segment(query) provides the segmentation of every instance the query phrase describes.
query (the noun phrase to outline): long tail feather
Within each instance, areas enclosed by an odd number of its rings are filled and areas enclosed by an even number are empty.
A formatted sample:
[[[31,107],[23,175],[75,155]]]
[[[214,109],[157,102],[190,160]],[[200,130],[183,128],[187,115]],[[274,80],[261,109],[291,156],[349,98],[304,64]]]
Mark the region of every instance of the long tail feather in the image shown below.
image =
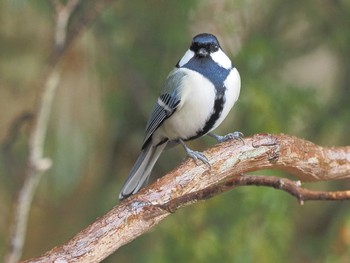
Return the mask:
[[[162,143],[164,144],[154,147],[150,142],[141,152],[138,158],[128,176],[125,182],[119,195],[119,199],[121,200],[139,191],[139,190],[147,181],[155,164],[159,157],[161,153],[164,149],[167,143]]]

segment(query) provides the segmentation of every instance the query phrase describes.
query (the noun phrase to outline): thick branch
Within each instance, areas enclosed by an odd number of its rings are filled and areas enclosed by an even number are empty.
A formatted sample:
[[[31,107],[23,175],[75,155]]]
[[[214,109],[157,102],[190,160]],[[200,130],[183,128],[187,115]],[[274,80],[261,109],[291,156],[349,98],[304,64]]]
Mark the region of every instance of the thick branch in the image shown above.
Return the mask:
[[[313,200],[338,200],[349,199],[350,191],[326,193],[309,191],[301,188],[291,180],[270,177],[248,176],[241,176],[247,172],[265,169],[280,169],[290,172],[302,181],[317,181],[350,178],[350,146],[325,148],[295,137],[286,135],[274,135],[264,134],[245,139],[243,144],[239,141],[231,141],[216,146],[205,152],[211,164],[211,170],[204,164],[197,165],[193,160],[188,160],[152,185],[124,201],[110,211],[74,237],[65,245],[53,249],[39,258],[27,261],[28,262],[99,262],[119,248],[147,231],[172,212],[180,207],[206,199],[239,185],[262,185],[271,186],[285,191],[297,197],[300,201]]]

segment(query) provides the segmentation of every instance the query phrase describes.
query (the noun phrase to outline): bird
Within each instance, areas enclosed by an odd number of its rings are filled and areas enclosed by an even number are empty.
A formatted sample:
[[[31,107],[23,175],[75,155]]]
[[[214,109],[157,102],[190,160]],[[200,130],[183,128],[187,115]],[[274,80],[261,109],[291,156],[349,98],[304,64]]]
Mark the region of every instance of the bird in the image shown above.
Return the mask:
[[[222,123],[239,97],[241,86],[240,74],[229,58],[223,51],[215,35],[208,33],[202,33],[193,37],[190,47],[169,74],[164,82],[162,91],[151,113],[145,130],[145,134],[140,154],[130,172],[119,194],[119,199],[122,200],[136,193],[147,183],[152,170],[160,155],[167,145],[176,144],[181,144],[189,157],[201,161],[210,167],[209,159],[202,153],[191,149],[184,143],[208,134],[219,142],[233,139],[238,139],[242,140],[243,134],[238,131],[222,136],[210,133]]]

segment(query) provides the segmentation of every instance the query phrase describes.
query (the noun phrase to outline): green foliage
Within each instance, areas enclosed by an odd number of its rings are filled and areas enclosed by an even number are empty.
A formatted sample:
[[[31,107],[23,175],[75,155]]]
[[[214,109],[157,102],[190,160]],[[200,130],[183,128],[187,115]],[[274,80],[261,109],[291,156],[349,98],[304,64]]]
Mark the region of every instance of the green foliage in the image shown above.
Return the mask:
[[[167,74],[187,49],[193,35],[202,31],[209,31],[217,35],[240,72],[242,80],[241,96],[232,113],[217,131],[222,134],[235,130],[243,131],[245,135],[264,132],[293,134],[323,145],[349,145],[350,113],[349,101],[350,7],[348,1],[305,2],[301,1],[267,1],[252,3],[248,1],[117,1],[102,13],[90,29],[82,35],[65,56],[60,84],[50,122],[45,152],[53,161],[53,168],[45,174],[33,206],[25,252],[24,258],[33,257],[63,242],[116,204],[119,189],[137,156],[142,141],[144,128],[150,111]],[[350,261],[349,241],[350,224],[347,203],[311,203],[301,206],[289,195],[271,188],[240,187],[211,200],[177,211],[149,233],[122,248],[104,262],[339,262]],[[23,110],[34,109],[40,92],[53,37],[53,12],[47,1],[17,1],[0,2],[0,87],[0,136],[2,143],[12,122]],[[13,199],[21,183],[26,156],[29,128],[23,125],[10,151],[3,151],[0,160],[0,209],[4,216],[0,220],[0,253],[6,239]],[[185,156],[181,148],[164,152],[154,171],[154,175],[159,176],[165,173]],[[70,26],[79,21],[82,10],[89,10],[94,1],[82,1],[82,9],[73,16]],[[326,189],[343,187],[349,189],[349,182],[315,185]],[[193,143],[197,149],[212,144],[212,140],[199,140]],[[258,174],[287,175],[280,172],[265,171]]]

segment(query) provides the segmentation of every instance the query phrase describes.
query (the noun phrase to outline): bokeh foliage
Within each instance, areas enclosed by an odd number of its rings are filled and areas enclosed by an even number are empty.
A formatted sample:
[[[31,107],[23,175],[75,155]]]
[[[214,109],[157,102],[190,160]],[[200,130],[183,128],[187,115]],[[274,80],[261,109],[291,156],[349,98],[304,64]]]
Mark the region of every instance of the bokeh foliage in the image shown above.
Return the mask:
[[[147,118],[166,75],[187,49],[192,36],[200,32],[212,32],[217,36],[239,70],[242,78],[241,98],[217,133],[239,130],[247,135],[264,132],[293,134],[321,145],[349,145],[350,115],[350,6],[349,1],[251,1],[247,0],[225,1],[121,1],[114,2],[78,40],[65,56],[60,84],[56,96],[46,144],[46,154],[53,159],[54,165],[43,178],[31,212],[24,258],[36,256],[65,241],[117,203],[118,192],[139,151]],[[180,210],[145,235],[122,248],[104,262],[350,262],[350,212],[348,203],[311,202],[301,206],[290,196],[273,189],[250,187],[241,187],[208,201]],[[23,112],[35,113],[35,105],[42,89],[42,80],[52,44],[53,30],[53,12],[47,0],[28,1],[0,1],[0,140],[3,145],[0,160],[0,252],[4,252],[11,216],[12,204],[23,179],[30,123],[26,122],[19,130],[14,140],[9,143],[12,122]],[[158,177],[178,164],[185,155],[182,149],[175,148],[164,153],[152,173]],[[327,190],[349,188],[349,181],[306,185],[310,187]],[[205,137],[190,144],[194,148],[203,149],[214,142]],[[276,171],[265,171],[258,174],[287,175]],[[80,19],[78,11],[73,18],[72,23]],[[82,1],[87,9],[93,1]]]

